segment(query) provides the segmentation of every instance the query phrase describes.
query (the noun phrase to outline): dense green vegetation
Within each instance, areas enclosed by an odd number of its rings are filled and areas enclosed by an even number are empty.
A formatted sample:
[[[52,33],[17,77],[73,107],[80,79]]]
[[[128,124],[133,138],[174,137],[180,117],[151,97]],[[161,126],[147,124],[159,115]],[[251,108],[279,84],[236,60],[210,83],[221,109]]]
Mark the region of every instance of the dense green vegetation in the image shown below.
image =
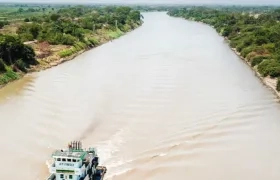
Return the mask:
[[[169,11],[169,15],[207,23],[215,28],[220,34],[228,39],[231,47],[235,49],[244,58],[264,77],[269,76],[273,78],[279,78],[280,76],[280,9],[262,7],[248,10],[237,8],[222,8],[218,9],[214,8],[196,7],[188,8],[174,9]],[[278,81],[277,89],[280,90],[280,82]]]
[[[55,44],[74,45],[78,41],[82,42],[87,44],[88,39],[87,37],[95,31],[99,29],[103,29],[115,31],[121,30],[122,32],[126,32],[137,27],[141,22],[140,15],[140,11],[135,11],[128,7],[114,7],[96,8],[91,8],[79,6],[79,7],[66,8],[60,9],[56,12],[49,15],[29,19],[25,19],[28,23],[23,24],[17,31],[20,37],[24,41],[31,41],[35,39],[42,41],[46,41],[51,44]]]
[[[61,58],[69,56],[78,52],[98,45],[112,39],[117,38],[127,32],[142,24],[140,12],[129,7],[107,6],[66,6],[34,5],[3,5],[0,9],[0,85],[18,78],[20,74],[27,72],[30,66],[40,64],[36,57],[41,57],[35,53],[40,52],[43,58],[53,53],[57,54]],[[50,51],[50,47],[68,47],[63,49]],[[23,43],[34,43],[32,47]]]
[[[11,36],[7,35],[0,35],[0,84],[3,84],[8,82],[11,80],[17,79],[18,75],[14,71],[19,71],[26,72],[28,67],[31,65],[35,65],[38,63],[35,59],[35,54],[32,48],[23,44],[18,37]]]

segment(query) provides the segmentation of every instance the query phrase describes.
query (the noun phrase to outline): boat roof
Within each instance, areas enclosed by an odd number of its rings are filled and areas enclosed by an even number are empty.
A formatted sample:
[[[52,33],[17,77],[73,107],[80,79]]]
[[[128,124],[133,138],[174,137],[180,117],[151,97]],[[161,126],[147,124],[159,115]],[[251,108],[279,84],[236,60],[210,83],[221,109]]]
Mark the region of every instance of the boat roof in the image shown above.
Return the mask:
[[[70,150],[64,151],[59,150],[55,151],[52,155],[54,158],[54,156],[59,157],[63,157],[68,158],[66,157],[76,158],[85,159],[86,155],[88,154],[87,152],[82,150],[74,151],[73,150],[69,151]]]

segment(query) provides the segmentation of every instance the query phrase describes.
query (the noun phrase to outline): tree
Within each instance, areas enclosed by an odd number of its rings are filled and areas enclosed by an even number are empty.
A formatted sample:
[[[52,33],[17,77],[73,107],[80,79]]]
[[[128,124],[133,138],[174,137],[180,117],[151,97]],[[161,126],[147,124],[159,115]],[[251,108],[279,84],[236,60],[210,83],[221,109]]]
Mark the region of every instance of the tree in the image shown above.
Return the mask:
[[[25,10],[23,8],[19,8],[18,11],[20,13],[21,13]]]
[[[52,14],[50,17],[51,20],[53,21],[57,21],[60,17],[60,15],[58,14]]]
[[[6,35],[0,35],[0,58],[3,59],[4,63],[7,65],[11,65],[15,63],[17,61],[15,60],[21,59],[28,65],[32,64],[36,64],[37,62],[35,59],[35,55],[34,50],[30,47],[26,45],[23,44],[18,37],[14,36]]]
[[[31,33],[27,32],[25,33],[23,33],[19,35],[20,38],[23,42],[30,41],[34,40],[33,35]]]
[[[280,78],[278,78],[277,83],[277,88],[276,86],[277,91],[280,91]]]
[[[31,23],[33,24],[25,24],[19,27],[18,31],[17,29],[17,33],[18,33],[20,37],[26,37],[24,38],[22,39],[28,40],[38,39],[36,38],[38,37],[40,30],[41,32],[41,27],[40,25],[36,23]],[[32,39],[30,37],[30,35],[32,35]]]
[[[7,21],[0,21],[0,29],[4,27],[4,26],[9,24],[9,22]]]
[[[232,28],[230,27],[226,27],[223,31],[222,35],[226,37],[229,36],[232,31]]]
[[[140,21],[141,19],[141,15],[139,11],[131,11],[129,15],[130,18],[135,21]]]
[[[81,23],[81,26],[82,28],[92,30],[93,28],[94,23],[93,22],[91,18],[84,18],[86,19],[82,19],[80,25]]]
[[[4,61],[2,60],[4,59],[0,59],[0,73],[3,72],[7,71],[6,70],[5,66],[6,66]]]
[[[34,39],[38,39],[37,38],[39,34],[40,29],[41,31],[41,26],[38,24],[32,24],[29,30],[31,34],[32,34]]]

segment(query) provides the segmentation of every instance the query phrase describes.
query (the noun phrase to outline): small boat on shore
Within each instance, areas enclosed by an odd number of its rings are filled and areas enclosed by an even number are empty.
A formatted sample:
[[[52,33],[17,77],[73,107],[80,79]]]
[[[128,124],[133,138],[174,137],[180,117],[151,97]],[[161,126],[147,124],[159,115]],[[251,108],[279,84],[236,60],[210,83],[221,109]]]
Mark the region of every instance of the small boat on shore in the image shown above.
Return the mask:
[[[68,144],[68,149],[56,150],[52,155],[51,162],[48,162],[47,165],[49,169],[50,175],[46,180],[102,180],[107,170],[105,166],[99,166],[99,158],[95,149],[93,148],[86,149],[82,149],[82,143],[79,141],[74,141]]]

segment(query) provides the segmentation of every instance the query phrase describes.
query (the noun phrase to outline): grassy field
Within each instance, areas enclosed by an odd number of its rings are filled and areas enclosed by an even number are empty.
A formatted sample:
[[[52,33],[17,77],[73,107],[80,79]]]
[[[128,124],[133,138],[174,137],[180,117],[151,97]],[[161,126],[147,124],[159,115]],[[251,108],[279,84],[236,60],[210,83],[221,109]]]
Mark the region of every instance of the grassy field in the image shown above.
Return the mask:
[[[33,17],[40,16],[52,13],[57,11],[59,8],[54,6],[38,5],[25,5],[7,4],[0,4],[0,21],[3,20],[15,21],[25,19],[23,18],[28,18]]]

